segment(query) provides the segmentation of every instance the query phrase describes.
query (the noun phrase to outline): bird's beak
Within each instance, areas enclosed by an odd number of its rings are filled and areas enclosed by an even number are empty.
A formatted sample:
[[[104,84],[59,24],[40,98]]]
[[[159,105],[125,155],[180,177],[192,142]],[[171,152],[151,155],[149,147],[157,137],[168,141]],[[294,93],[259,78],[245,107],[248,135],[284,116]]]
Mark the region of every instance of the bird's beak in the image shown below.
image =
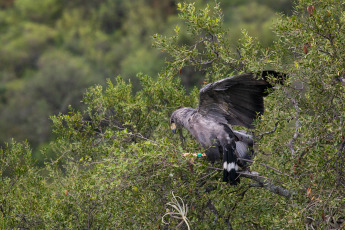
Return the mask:
[[[173,133],[176,134],[176,127],[175,123],[171,123],[171,126],[170,127]]]

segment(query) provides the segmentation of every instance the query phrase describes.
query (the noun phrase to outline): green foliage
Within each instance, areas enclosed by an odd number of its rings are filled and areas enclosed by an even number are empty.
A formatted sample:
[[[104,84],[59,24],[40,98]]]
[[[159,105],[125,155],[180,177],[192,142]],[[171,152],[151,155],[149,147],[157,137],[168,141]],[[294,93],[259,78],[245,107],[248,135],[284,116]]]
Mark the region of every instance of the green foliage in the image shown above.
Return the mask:
[[[279,157],[284,164],[286,170],[292,171],[293,178],[298,178],[298,183],[294,183],[295,187],[306,193],[307,189],[312,192],[305,201],[308,206],[301,213],[311,227],[323,228],[327,226],[335,228],[339,227],[336,222],[340,216],[344,215],[342,208],[344,204],[341,198],[344,194],[341,188],[345,185],[344,148],[344,86],[343,60],[344,60],[343,40],[345,32],[343,28],[344,6],[342,2],[338,1],[316,2],[300,1],[293,16],[283,19],[277,26],[277,33],[280,39],[272,58],[278,65],[282,65],[291,74],[290,85],[283,94],[290,100],[290,106],[281,104],[272,111],[272,117],[276,117],[277,111],[283,108],[286,112],[279,115],[277,119],[288,118],[293,119],[293,124],[282,124],[280,132],[286,135],[279,135],[268,140],[274,148],[269,152],[287,152],[283,156]],[[287,63],[286,60],[292,60]]]
[[[226,26],[231,28],[231,33],[229,37],[231,44],[236,44],[237,46],[237,41],[241,38],[242,30],[246,30],[252,36],[257,38],[264,47],[268,47],[272,45],[276,38],[272,30],[274,20],[277,20],[276,14],[270,7],[256,3],[257,2],[251,2],[251,3],[233,8],[230,8],[226,11],[224,13],[225,20],[229,22]]]
[[[302,0],[296,5],[294,15],[281,17],[275,24],[276,42],[271,48],[267,48],[248,32],[244,30],[235,49],[229,45],[232,31],[224,32],[223,15],[218,4],[199,9],[196,4],[179,4],[180,18],[186,22],[186,26],[177,27],[171,36],[155,35],[154,45],[160,50],[168,53],[168,66],[155,78],[142,74],[136,75],[140,86],[133,86],[126,76],[107,81],[106,86],[98,85],[88,88],[82,100],[83,106],[71,106],[60,114],[51,117],[55,139],[51,142],[48,151],[41,151],[47,158],[44,168],[37,169],[31,158],[31,151],[27,144],[9,143],[0,150],[1,177],[0,186],[0,228],[106,229],[117,228],[124,229],[187,228],[186,220],[191,229],[244,229],[336,229],[344,226],[345,147],[344,134],[344,90],[345,74],[343,70],[344,51],[344,3],[335,0],[311,2]],[[198,102],[198,89],[194,88],[188,96],[179,76],[188,70],[200,70],[206,76],[205,83],[245,71],[259,71],[268,68],[287,73],[290,77],[281,85],[275,85],[275,91],[265,100],[266,112],[256,124],[256,155],[250,169],[260,173],[260,178],[267,179],[265,184],[243,177],[239,186],[230,186],[221,182],[219,166],[198,158],[194,159],[183,157],[181,153],[203,151],[185,130],[182,138],[171,133],[168,125],[171,112],[180,106],[196,107]],[[75,101],[58,93],[73,93],[70,84],[83,81],[85,87],[94,80],[92,76],[97,74],[99,61],[96,52],[107,53],[96,45],[101,43],[112,50],[127,44],[124,39],[113,45],[107,37],[108,32],[93,32],[80,20],[82,14],[76,9],[72,9],[73,13],[64,16],[64,23],[57,26],[62,30],[66,21],[78,24],[78,33],[71,27],[67,36],[58,38],[53,34],[54,42],[60,42],[65,51],[52,50],[41,54],[29,86],[35,89],[37,108],[58,107],[60,101],[73,105]],[[127,56],[123,66],[129,66],[138,59],[143,67],[152,62],[143,59],[146,47]],[[168,215],[177,204],[174,195],[179,197],[178,202],[185,205],[185,222]],[[293,192],[291,197],[280,196],[266,189],[270,183]],[[16,85],[6,84],[5,93],[9,86],[20,91],[27,78],[19,78]],[[83,35],[82,43],[94,47],[89,50],[75,42],[74,36]],[[50,103],[37,99],[49,91],[56,96],[49,98]],[[97,1],[90,1],[90,6],[103,5]],[[96,68],[85,67],[86,60]],[[60,75],[53,73],[52,68],[58,68]],[[116,58],[109,55],[106,60],[110,62]],[[170,225],[162,224],[162,216]],[[52,151],[56,156],[48,160]],[[44,88],[48,84],[52,84],[53,88]],[[120,50],[121,55],[125,55],[125,49]],[[92,6],[86,10],[93,13]],[[141,8],[139,12],[150,12]],[[85,58],[77,57],[81,52]],[[88,57],[95,55],[91,62]]]
[[[31,69],[35,64],[37,57],[42,53],[44,49],[48,48],[51,43],[56,35],[55,31],[47,26],[28,22],[19,26],[20,32],[17,29],[9,28],[7,34],[1,37],[1,42],[7,44],[0,49],[1,57],[1,61],[0,68],[6,72],[14,72],[14,74],[22,74],[26,67]],[[8,81],[12,79],[5,79],[3,81]],[[22,33],[19,37],[17,33]]]
[[[15,136],[22,140],[26,139],[36,146],[40,143],[44,142],[50,135],[50,126],[49,117],[52,112],[57,114],[58,112],[67,113],[69,105],[78,106],[84,92],[86,88],[95,83],[94,76],[96,73],[89,67],[84,65],[85,60],[75,56],[67,52],[52,51],[42,55],[38,61],[38,70],[32,78],[19,80],[15,86],[7,84],[7,88],[12,87],[16,87],[14,92],[11,93],[7,91],[8,95],[6,102],[7,106],[3,106],[0,113],[3,118],[0,122],[0,128],[4,130],[9,126],[18,127],[17,125],[22,125],[23,129],[15,128],[9,130],[5,133],[1,133],[0,138],[5,139],[9,136]],[[31,126],[25,126],[28,122]],[[58,68],[59,72],[56,71]]]
[[[14,7],[16,11],[18,11],[19,15],[25,18],[31,19],[31,20],[40,22],[41,21],[45,21],[46,23],[51,20],[58,15],[62,8],[61,1],[55,0],[38,0],[34,2],[30,0],[15,0],[14,3]]]
[[[173,73],[181,72],[184,67],[191,66],[203,70],[212,71],[212,80],[218,79],[229,73],[229,69],[241,68],[241,62],[238,60],[229,46],[226,38],[226,34],[222,29],[222,14],[219,3],[211,10],[209,6],[202,10],[197,10],[193,4],[178,4],[178,8],[180,11],[180,17],[186,21],[188,30],[192,36],[193,44],[180,44],[180,27],[175,27],[175,35],[168,38],[160,35],[155,35],[154,46],[170,54],[173,58],[169,66],[172,70]],[[212,64],[212,68],[207,67]]]
[[[12,143],[8,144],[3,148],[0,149],[0,171],[1,177],[0,196],[1,194],[0,203],[0,226],[4,229],[13,227],[20,228],[27,228],[40,226],[40,220],[43,215],[37,215],[38,212],[42,211],[40,204],[42,196],[40,192],[44,192],[42,184],[42,179],[38,174],[31,157],[31,151],[27,143],[21,144],[12,141]]]

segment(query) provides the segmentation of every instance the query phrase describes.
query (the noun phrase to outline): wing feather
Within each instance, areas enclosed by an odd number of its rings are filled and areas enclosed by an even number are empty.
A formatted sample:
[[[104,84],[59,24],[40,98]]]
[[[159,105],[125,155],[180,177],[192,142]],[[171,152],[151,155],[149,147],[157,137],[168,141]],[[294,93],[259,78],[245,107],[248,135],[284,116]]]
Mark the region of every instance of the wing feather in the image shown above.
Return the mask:
[[[202,115],[216,118],[221,121],[225,120],[232,125],[240,125],[249,128],[253,128],[252,122],[259,115],[264,113],[264,102],[263,97],[268,95],[268,90],[273,86],[265,79],[269,75],[277,77],[285,77],[285,75],[274,71],[264,71],[261,73],[262,79],[258,79],[257,74],[247,73],[223,79],[207,85],[199,91],[199,104],[197,111]]]

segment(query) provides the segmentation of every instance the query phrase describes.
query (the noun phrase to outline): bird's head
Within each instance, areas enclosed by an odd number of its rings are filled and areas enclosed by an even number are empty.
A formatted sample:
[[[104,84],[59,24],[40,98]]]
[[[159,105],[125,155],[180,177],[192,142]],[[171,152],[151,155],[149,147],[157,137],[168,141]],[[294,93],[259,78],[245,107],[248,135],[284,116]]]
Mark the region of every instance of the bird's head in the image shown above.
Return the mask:
[[[195,109],[186,107],[185,107],[177,109],[173,112],[170,118],[170,127],[173,133],[176,134],[178,128],[179,129],[182,127],[186,127],[186,123],[189,116],[190,118],[191,114],[195,113]]]

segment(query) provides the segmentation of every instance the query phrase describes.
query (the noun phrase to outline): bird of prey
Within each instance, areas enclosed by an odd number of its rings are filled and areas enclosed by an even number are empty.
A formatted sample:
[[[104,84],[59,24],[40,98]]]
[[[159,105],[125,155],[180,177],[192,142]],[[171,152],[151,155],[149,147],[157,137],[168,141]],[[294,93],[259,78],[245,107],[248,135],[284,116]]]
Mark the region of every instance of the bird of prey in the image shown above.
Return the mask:
[[[175,134],[177,128],[185,127],[192,135],[206,150],[206,154],[210,161],[218,160],[223,154],[223,181],[235,185],[239,183],[238,166],[245,166],[245,161],[237,161],[237,158],[250,159],[254,142],[252,136],[244,131],[237,131],[232,129],[231,125],[239,125],[248,128],[253,128],[253,121],[259,116],[264,113],[264,102],[263,97],[267,96],[269,92],[273,87],[267,80],[268,75],[274,77],[281,83],[285,79],[286,75],[275,71],[268,70],[257,73],[247,73],[223,79],[207,85],[200,90],[199,95],[199,104],[196,109],[187,107],[181,108],[174,111],[171,116],[170,121],[171,129]]]

